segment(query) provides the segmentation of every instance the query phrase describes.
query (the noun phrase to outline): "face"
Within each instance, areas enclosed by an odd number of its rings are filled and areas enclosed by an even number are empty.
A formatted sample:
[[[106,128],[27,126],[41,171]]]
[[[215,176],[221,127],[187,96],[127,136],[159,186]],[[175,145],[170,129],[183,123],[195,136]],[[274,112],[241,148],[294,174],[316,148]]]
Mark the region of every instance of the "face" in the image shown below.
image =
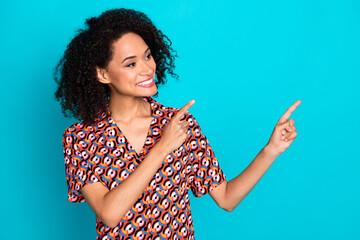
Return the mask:
[[[146,96],[151,96],[157,93],[157,88],[155,84],[155,80],[156,64],[151,54],[150,48],[148,46],[140,36],[134,33],[126,33],[113,43],[113,58],[109,63],[107,69],[103,69],[97,68],[99,81],[110,86],[111,95],[116,94],[123,96],[137,97]]]

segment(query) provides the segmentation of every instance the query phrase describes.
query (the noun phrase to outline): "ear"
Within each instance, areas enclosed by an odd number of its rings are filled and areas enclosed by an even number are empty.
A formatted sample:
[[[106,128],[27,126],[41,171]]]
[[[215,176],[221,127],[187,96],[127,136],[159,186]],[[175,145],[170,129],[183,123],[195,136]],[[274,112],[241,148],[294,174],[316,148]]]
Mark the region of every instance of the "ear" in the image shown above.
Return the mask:
[[[97,66],[96,67],[98,81],[104,84],[106,84],[110,83],[110,82],[106,69],[101,68]]]

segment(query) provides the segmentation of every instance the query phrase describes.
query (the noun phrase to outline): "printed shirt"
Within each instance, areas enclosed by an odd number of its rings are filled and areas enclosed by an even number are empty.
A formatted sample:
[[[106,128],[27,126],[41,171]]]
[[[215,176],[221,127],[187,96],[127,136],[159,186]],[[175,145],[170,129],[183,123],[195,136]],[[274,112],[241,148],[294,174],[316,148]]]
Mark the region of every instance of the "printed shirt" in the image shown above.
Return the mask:
[[[167,155],[162,164],[139,198],[115,228],[107,227],[96,215],[97,240],[112,239],[194,239],[194,231],[189,199],[188,190],[190,189],[196,197],[203,196],[219,185],[225,180],[225,176],[206,137],[202,132],[196,120],[190,113],[185,113],[181,120],[187,121],[190,130],[186,140],[179,148]],[[86,202],[79,190],[86,184],[100,182],[110,190],[115,188],[124,181],[138,167],[149,152],[160,140],[165,125],[169,122],[179,109],[164,106],[148,96],[142,98],[151,104],[152,120],[142,151],[139,155],[129,143],[112,118],[108,106],[106,110],[110,117],[106,117],[106,112],[101,113],[92,124],[75,123],[66,129],[63,136],[64,157],[68,190],[68,198],[70,202]]]

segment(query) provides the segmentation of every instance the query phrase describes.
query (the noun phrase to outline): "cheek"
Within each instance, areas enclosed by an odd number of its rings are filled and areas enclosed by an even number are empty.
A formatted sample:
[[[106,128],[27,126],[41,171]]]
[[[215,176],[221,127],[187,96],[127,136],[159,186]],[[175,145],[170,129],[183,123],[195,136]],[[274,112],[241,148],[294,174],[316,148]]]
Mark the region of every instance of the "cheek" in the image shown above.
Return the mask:
[[[154,56],[152,56],[149,62],[149,66],[154,70],[154,74],[156,71],[156,63],[153,57]]]
[[[111,83],[109,85],[110,89],[115,90],[116,90],[121,93],[125,93],[130,86],[135,86],[136,78],[137,76],[135,71],[131,71],[131,68],[121,67],[124,70],[118,70],[113,66],[109,68],[109,78],[111,79]]]

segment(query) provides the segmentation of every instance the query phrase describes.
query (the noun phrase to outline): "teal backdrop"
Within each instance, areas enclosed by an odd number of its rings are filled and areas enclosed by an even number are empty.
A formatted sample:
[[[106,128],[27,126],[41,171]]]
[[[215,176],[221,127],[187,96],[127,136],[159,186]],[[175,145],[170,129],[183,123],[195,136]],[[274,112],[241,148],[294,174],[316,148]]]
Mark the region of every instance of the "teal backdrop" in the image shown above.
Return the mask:
[[[84,240],[95,239],[95,217],[87,203],[68,203],[62,147],[62,132],[76,120],[63,117],[60,106],[54,97],[56,85],[52,77],[52,71],[77,29],[84,26],[85,19],[99,14],[108,9],[124,7],[144,11],[171,40],[178,54],[176,71],[180,76],[178,81],[170,78],[167,85],[161,88],[157,100],[168,106],[180,107],[193,98],[197,101],[190,111],[196,117],[209,140],[228,179],[232,179],[245,169],[267,142],[277,121],[291,104],[298,100],[303,102],[291,116],[296,122],[298,136],[291,146],[277,159],[256,186],[233,212],[229,213],[219,208],[209,195],[197,199],[190,193],[196,240],[219,239],[360,239],[360,156],[359,124],[360,84],[360,1],[354,0],[235,1],[194,1],[78,1],[62,0],[44,1],[2,0],[0,4],[1,131],[1,226],[3,239],[49,239]]]

